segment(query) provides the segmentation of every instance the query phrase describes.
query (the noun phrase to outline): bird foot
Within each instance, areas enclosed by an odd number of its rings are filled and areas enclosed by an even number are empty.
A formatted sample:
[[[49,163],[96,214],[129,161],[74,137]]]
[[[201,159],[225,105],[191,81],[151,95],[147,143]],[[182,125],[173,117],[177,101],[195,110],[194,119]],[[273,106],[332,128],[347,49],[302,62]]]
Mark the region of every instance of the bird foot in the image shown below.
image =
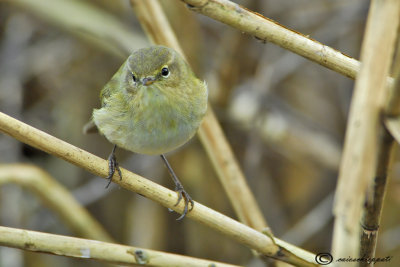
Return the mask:
[[[174,205],[176,206],[179,204],[182,199],[183,199],[185,203],[184,210],[181,216],[175,220],[181,220],[185,217],[188,212],[192,210],[194,206],[194,202],[193,200],[187,192],[186,192],[181,184],[177,184],[175,190],[178,194],[178,199],[176,204]],[[191,206],[189,209],[189,205]]]
[[[118,163],[115,155],[116,145],[115,145],[111,153],[108,158],[109,171],[109,175],[105,178],[108,179],[108,183],[105,188],[108,188],[111,183],[113,177],[116,169],[122,181],[122,174]]]

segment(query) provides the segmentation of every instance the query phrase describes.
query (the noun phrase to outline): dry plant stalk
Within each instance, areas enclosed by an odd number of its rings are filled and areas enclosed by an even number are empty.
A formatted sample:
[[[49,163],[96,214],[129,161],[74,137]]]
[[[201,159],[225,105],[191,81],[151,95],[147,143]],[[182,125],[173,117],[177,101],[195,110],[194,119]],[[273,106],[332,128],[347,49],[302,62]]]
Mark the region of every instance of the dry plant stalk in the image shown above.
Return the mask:
[[[330,69],[353,79],[356,77],[360,67],[360,62],[334,49],[293,30],[287,28],[272,20],[228,0],[182,0],[193,10],[221,22],[231,26],[243,32],[250,34],[260,40],[271,42],[283,48],[293,52]]]
[[[395,40],[399,18],[400,2],[396,0],[372,0],[370,9],[361,54],[361,60],[362,64],[359,75],[356,81],[348,122],[336,196],[336,201],[334,210],[335,216],[334,232],[332,249],[335,256],[340,257],[350,255],[355,257],[359,255],[360,241],[360,225],[362,208],[365,200],[369,202],[373,200],[372,192],[367,192],[373,181],[374,175],[377,170],[382,125],[380,116],[383,110],[388,93],[386,82],[392,60]]]
[[[249,226],[257,230],[261,231],[269,228],[255,199],[237,162],[230,146],[212,109],[209,104],[208,111],[198,132],[200,139],[208,154],[233,207],[240,221]],[[174,33],[159,3],[154,0],[131,0],[136,15],[150,40],[156,44],[165,45],[174,49],[184,56],[184,54]]]
[[[396,51],[397,51],[393,66],[394,72],[393,76],[395,81],[393,87],[395,88],[390,92],[392,93],[389,98],[386,107],[385,111],[385,115],[388,117],[395,117],[400,115],[400,40],[399,36],[400,34],[398,31],[397,42],[397,46]]]
[[[65,160],[96,175],[104,178],[108,176],[108,162],[100,158],[28,125],[0,112],[0,131],[5,133],[22,142]],[[268,236],[261,233],[205,206],[196,202],[192,211],[185,216],[199,222],[253,249],[266,256],[276,257],[281,254],[277,250],[275,245]],[[179,213],[183,213],[184,203],[174,206],[177,201],[177,193],[138,175],[121,168],[122,174],[124,178],[121,180],[115,177],[113,181],[122,187],[137,193]],[[275,242],[281,246],[297,253],[295,256],[284,258],[287,262],[295,264],[298,266],[314,266],[314,255],[301,249],[288,244],[281,240],[274,238]]]
[[[83,237],[98,240],[109,242],[113,242],[112,238],[98,222],[92,217],[88,211],[81,206],[68,191],[46,172],[36,166],[25,164],[0,164],[0,185],[11,183],[17,184],[35,193],[43,202],[47,206],[51,208],[74,232]]]
[[[263,216],[259,207],[249,187],[230,146],[226,141],[225,136],[217,119],[210,106],[198,133],[201,140],[209,156],[214,167],[240,221],[259,231],[271,231],[266,221]]]
[[[389,170],[392,157],[392,153],[395,143],[393,138],[389,132],[383,127],[380,127],[379,140],[377,155],[378,159],[377,168],[373,176],[374,177],[373,182],[369,189],[373,198],[369,201],[365,201],[362,217],[360,222],[362,229],[360,236],[360,250],[359,255],[365,258],[374,258],[376,248],[378,233],[384,197],[386,189],[388,170]],[[359,266],[369,266],[368,262],[361,262]]]
[[[393,68],[395,71],[394,75],[395,79],[394,86],[392,93],[385,106],[385,125],[388,129],[381,128],[380,144],[378,152],[378,163],[373,186],[370,190],[373,192],[373,201],[365,202],[361,224],[362,228],[361,237],[360,255],[366,258],[374,258],[377,242],[378,233],[384,197],[385,196],[388,172],[393,155],[392,155],[395,142],[394,138],[400,134],[399,128],[400,104],[400,40],[398,40],[397,51],[397,56],[394,60],[394,64]],[[368,263],[362,262],[360,266],[368,266]],[[400,142],[398,138],[396,142]]]
[[[385,119],[384,121],[386,126],[390,132],[393,137],[395,138],[398,143],[400,143],[400,40],[398,36],[397,50],[397,54],[394,63],[393,69],[395,70],[394,77],[395,81],[394,82],[392,93],[389,97],[386,107],[385,112]]]
[[[232,267],[238,266],[229,264],[217,262],[185,256],[145,249],[97,241],[71,237],[18,229],[0,226],[0,245],[23,249],[37,252],[41,252],[83,259],[92,259],[115,264],[131,266],[144,266],[163,267],[182,266],[205,267],[211,266]]]

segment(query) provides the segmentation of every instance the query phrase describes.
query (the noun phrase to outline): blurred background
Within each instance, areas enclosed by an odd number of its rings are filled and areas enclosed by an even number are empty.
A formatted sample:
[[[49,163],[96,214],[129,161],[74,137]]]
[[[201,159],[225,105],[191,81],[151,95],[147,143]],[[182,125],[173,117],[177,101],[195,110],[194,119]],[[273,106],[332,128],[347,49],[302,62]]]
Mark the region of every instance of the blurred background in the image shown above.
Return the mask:
[[[333,225],[332,206],[348,110],[354,81],[269,43],[265,43],[211,19],[188,10],[182,2],[174,0],[160,0],[186,54],[198,77],[207,81],[212,105],[268,223],[277,237],[315,253],[329,251]],[[84,135],[81,129],[91,116],[92,110],[100,106],[99,95],[100,89],[115,73],[126,57],[124,49],[132,50],[150,45],[127,1],[1,0],[0,5],[0,111],[103,158],[107,158],[113,146],[98,134]],[[49,173],[75,196],[103,226],[117,243],[249,266],[264,266],[259,260],[254,259],[249,249],[191,220],[175,221],[178,215],[134,193],[120,188],[114,184],[105,190],[106,182],[77,167],[1,134],[0,139],[0,163],[24,162],[36,165]],[[351,56],[358,59],[369,2],[361,0],[300,0],[294,1],[270,0],[266,1],[244,0],[235,2]],[[231,217],[236,217],[200,141],[197,137],[167,157],[189,193],[195,200]],[[0,184],[0,225],[72,236],[77,236],[60,218],[31,192],[15,184]],[[400,161],[394,160],[392,167],[382,217],[376,256],[381,257],[400,255]],[[73,259],[0,247],[0,266],[102,266],[99,262]],[[116,156],[123,167],[172,189],[173,184],[159,157],[135,154],[119,149]],[[113,40],[117,34],[121,38],[130,38],[131,48],[120,48]],[[395,257],[386,266],[399,266],[400,259]]]

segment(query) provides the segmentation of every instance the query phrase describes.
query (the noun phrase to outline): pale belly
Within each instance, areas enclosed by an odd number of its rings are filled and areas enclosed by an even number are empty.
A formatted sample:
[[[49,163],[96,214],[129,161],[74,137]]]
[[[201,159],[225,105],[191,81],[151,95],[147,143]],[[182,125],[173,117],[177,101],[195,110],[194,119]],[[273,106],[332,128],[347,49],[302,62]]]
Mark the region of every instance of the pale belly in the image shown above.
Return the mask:
[[[203,114],[194,114],[190,112],[185,112],[186,116],[182,116],[181,113],[173,109],[163,108],[165,109],[146,109],[146,112],[138,113],[124,113],[104,107],[94,111],[93,116],[94,121],[102,134],[112,143],[120,147],[137,153],[148,154],[163,154],[175,149],[187,142],[194,135],[202,120]]]

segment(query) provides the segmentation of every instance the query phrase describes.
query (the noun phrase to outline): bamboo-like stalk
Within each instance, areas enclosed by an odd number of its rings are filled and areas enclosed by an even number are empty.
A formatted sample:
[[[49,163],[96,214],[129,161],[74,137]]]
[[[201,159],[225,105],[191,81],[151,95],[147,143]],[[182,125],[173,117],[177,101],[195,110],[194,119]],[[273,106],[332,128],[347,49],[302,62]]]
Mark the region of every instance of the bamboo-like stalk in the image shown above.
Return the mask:
[[[160,266],[164,267],[181,266],[206,267],[210,266],[233,267],[239,265],[234,265],[202,259],[151,250],[128,246],[78,238],[26,230],[12,228],[0,226],[0,245],[17,248],[30,251],[41,252],[83,259],[91,259],[115,264],[131,266]]]
[[[395,61],[394,67],[395,71],[394,75],[395,79],[393,87],[393,90],[391,90],[391,95],[390,95],[386,106],[384,122],[388,130],[396,141],[400,144],[400,40],[398,36],[397,50],[397,54],[394,63]]]
[[[250,189],[228,142],[227,141],[219,123],[211,107],[209,107],[207,113],[199,130],[199,137],[207,152],[222,184],[229,198],[240,221],[253,228],[260,231],[267,229],[268,226],[254,197]],[[185,56],[174,33],[158,1],[154,0],[131,0],[136,15],[150,40],[154,43],[168,46],[173,48]]]
[[[229,144],[227,142],[224,134],[219,123],[210,107],[209,108],[207,114],[203,121],[202,125],[199,130],[198,134],[218,175],[219,178],[240,221],[259,231],[263,231],[265,230],[271,232],[249,187]]]
[[[379,152],[382,147],[382,140],[380,135],[382,131],[381,114],[383,110],[388,93],[386,82],[392,60],[399,18],[400,2],[396,0],[373,0],[371,3],[361,55],[362,66],[355,84],[355,89],[350,109],[349,119],[346,134],[344,148],[340,170],[334,210],[335,220],[332,250],[335,257],[344,257],[348,255],[355,257],[359,256],[360,242],[360,225],[363,205],[365,200],[370,203],[373,199],[373,192],[367,191],[371,186],[379,164]]]
[[[193,10],[221,22],[231,26],[243,32],[250,34],[258,39],[268,41],[304,57],[319,64],[353,79],[356,77],[360,67],[360,62],[334,49],[293,30],[287,28],[274,21],[228,0],[182,0]]]
[[[193,210],[186,215],[187,219],[192,219],[201,223],[255,250],[264,255],[280,259],[299,266],[314,266],[314,255],[274,237],[275,243],[279,245],[280,250],[277,250],[276,245],[272,242],[270,237],[259,232],[226,216],[211,209],[199,203],[195,202]],[[5,133],[20,141],[67,161],[96,175],[104,178],[108,176],[108,162],[83,150],[65,142],[0,112],[0,131]],[[123,179],[119,180],[118,175],[115,175],[113,181],[122,187],[137,193],[179,213],[183,213],[184,203],[175,206],[178,196],[175,192],[166,188],[138,175],[121,168]],[[286,250],[296,254],[287,256]]]
[[[61,217],[62,221],[66,223],[74,232],[83,237],[102,241],[113,242],[112,238],[105,230],[73,197],[69,192],[46,172],[36,166],[25,164],[0,164],[0,185],[11,183],[17,184],[36,194],[42,201],[48,207]]]
[[[393,148],[395,143],[393,138],[390,134],[384,127],[380,127],[380,137],[378,151],[377,150],[378,159],[377,168],[373,176],[374,177],[373,182],[369,189],[371,191],[372,199],[365,201],[361,220],[360,249],[359,255],[364,258],[368,258],[370,259],[375,257],[375,253],[380,222],[383,203],[386,190],[387,179]],[[367,262],[361,262],[359,266],[371,266],[371,264]]]
[[[395,60],[394,58],[394,63],[395,63],[393,68],[395,69],[394,78],[393,90],[391,90],[391,95],[389,96],[385,111],[386,118],[387,117],[396,117],[400,115],[400,40],[398,36],[397,39],[398,37],[397,50],[396,48],[397,54]]]
[[[399,135],[398,123],[398,119],[400,115],[400,49],[400,40],[398,40],[397,51],[397,56],[394,61],[394,68],[396,72],[394,74],[395,80],[392,94],[388,100],[385,111],[385,126],[391,125],[390,121],[396,126],[393,132],[393,127],[389,133],[387,129],[381,129],[380,146],[378,152],[378,157],[379,159],[374,181],[373,186],[371,189],[373,196],[373,201],[365,201],[365,206],[363,210],[363,215],[361,223],[362,228],[361,239],[360,256],[367,258],[374,258],[375,254],[377,239],[384,197],[387,183],[388,169],[390,169],[390,165],[395,141],[394,136]],[[360,266],[369,266],[368,262],[362,262]]]

